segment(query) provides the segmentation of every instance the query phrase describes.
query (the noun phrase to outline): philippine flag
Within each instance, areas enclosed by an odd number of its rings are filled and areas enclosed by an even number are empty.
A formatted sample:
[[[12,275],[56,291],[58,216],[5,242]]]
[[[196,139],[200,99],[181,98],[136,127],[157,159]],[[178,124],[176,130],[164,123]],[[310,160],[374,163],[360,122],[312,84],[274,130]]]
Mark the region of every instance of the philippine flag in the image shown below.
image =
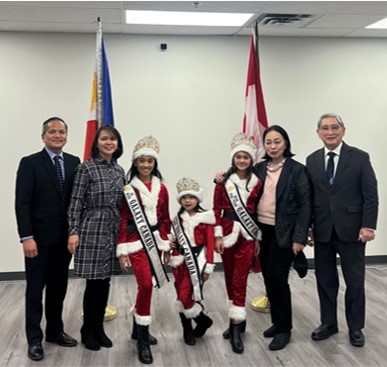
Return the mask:
[[[96,133],[99,127],[107,124],[114,125],[111,89],[109,71],[108,62],[104,44],[102,28],[101,22],[98,19],[98,27],[96,41],[96,53],[95,68],[92,87],[90,111],[90,116],[87,125],[84,153],[83,159],[86,160],[90,158],[92,144]]]

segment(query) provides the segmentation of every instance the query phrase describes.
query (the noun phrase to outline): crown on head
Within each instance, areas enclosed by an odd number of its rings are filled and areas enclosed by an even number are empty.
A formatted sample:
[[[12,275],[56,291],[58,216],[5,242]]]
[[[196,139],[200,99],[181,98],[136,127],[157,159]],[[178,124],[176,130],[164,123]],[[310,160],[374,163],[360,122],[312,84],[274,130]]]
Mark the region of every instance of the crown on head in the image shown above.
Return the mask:
[[[231,142],[231,149],[234,149],[238,147],[239,146],[248,146],[252,148],[253,149],[255,149],[255,145],[254,142],[252,138],[242,133],[237,133],[239,134],[235,135]]]
[[[178,181],[176,185],[177,191],[179,193],[189,191],[195,191],[199,192],[200,190],[200,186],[198,182],[196,180],[184,177]]]
[[[186,178],[184,177],[178,181],[176,185],[177,191],[178,193],[176,197],[178,202],[180,203],[180,199],[185,195],[191,195],[197,198],[199,202],[202,202],[203,198],[203,189],[201,188],[199,183],[195,180],[190,178]]]
[[[243,151],[249,154],[253,161],[255,160],[255,156],[256,150],[253,138],[246,135],[242,133],[237,133],[234,137],[231,142],[231,148],[230,159],[233,160],[234,155],[238,152]]]
[[[158,160],[160,148],[159,144],[156,139],[151,136],[147,136],[138,141],[139,142],[135,145],[132,157],[132,162],[136,159],[141,156],[149,156],[153,157],[157,160]]]
[[[134,148],[134,151],[137,151],[143,148],[148,148],[153,150],[158,154],[160,150],[160,147],[158,142],[154,137],[150,136],[147,136],[138,141]]]

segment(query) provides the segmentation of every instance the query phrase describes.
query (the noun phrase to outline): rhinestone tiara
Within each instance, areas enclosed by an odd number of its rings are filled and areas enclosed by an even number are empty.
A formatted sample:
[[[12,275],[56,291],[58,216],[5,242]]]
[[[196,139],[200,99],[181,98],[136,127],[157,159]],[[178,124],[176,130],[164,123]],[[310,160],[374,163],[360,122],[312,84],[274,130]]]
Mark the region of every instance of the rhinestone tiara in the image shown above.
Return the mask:
[[[195,180],[190,178],[186,178],[184,177],[178,181],[176,185],[177,191],[179,193],[187,191],[195,191],[199,192],[200,190],[200,184]]]
[[[153,137],[151,136],[147,136],[138,141],[134,148],[134,152],[135,152],[143,148],[148,148],[154,150],[158,155],[160,151],[160,147],[158,141]]]
[[[253,139],[250,137],[242,133],[237,133],[239,134],[235,135],[231,142],[231,149],[235,149],[237,147],[242,145],[249,146],[253,149],[255,149],[255,145]]]

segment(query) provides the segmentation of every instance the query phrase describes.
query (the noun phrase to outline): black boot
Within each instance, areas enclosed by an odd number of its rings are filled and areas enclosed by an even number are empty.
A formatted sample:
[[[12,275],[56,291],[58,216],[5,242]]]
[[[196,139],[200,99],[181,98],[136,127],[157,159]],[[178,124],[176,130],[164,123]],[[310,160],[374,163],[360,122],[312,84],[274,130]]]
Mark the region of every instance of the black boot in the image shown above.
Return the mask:
[[[230,320],[230,328],[229,326],[230,334],[230,341],[232,348],[234,352],[239,354],[243,353],[244,349],[243,343],[240,336],[240,331],[241,333],[240,327],[240,323],[236,324],[231,321],[233,320]]]
[[[133,323],[131,337],[133,340],[137,340],[138,338],[137,328],[137,324],[135,320],[135,318],[133,315]],[[156,345],[158,341],[157,340],[156,338],[149,333],[149,344],[152,345]]]
[[[240,325],[240,332],[243,333],[245,332],[246,328],[246,320],[242,321],[239,325]],[[222,333],[224,339],[229,339],[230,337],[230,331],[228,327],[223,333],[223,335]]]
[[[101,285],[99,290],[98,301],[95,306],[96,310],[96,318],[95,322],[94,327],[95,334],[99,343],[101,347],[110,348],[113,346],[113,342],[111,340],[106,334],[104,330],[104,317],[106,308],[108,301],[109,292],[110,286],[110,278],[107,278],[100,281]]]
[[[183,328],[183,334],[184,340],[187,345],[195,345],[196,343],[195,335],[193,330],[192,325],[191,319],[188,319],[183,313],[179,313],[179,314]]]
[[[100,344],[96,337],[94,331],[94,327],[96,315],[95,304],[97,301],[97,293],[98,289],[93,281],[87,280],[86,283],[86,288],[84,293],[83,304],[83,325],[80,331],[81,335],[81,341],[87,349],[95,351],[100,350]]]
[[[100,350],[100,345],[95,335],[92,327],[88,326],[84,323],[80,330],[81,336],[81,341],[87,349],[91,350],[96,351]]]
[[[206,333],[207,329],[211,327],[213,323],[212,319],[206,315],[202,311],[199,315],[194,318],[194,322],[195,321],[197,325],[194,330],[194,333],[195,337],[201,337]]]
[[[149,364],[153,363],[153,358],[150,347],[149,342],[149,325],[146,326],[142,325],[137,325],[137,335],[138,339],[137,341],[138,357],[139,361],[145,364]]]

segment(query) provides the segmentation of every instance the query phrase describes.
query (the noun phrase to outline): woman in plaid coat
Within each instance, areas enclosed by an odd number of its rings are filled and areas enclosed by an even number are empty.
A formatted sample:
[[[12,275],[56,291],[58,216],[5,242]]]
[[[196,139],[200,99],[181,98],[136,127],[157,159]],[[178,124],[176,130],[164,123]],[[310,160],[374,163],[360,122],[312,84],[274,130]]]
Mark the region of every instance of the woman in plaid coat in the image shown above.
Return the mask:
[[[83,301],[83,325],[81,329],[81,339],[87,349],[98,350],[102,347],[112,347],[112,342],[106,335],[103,328],[103,321],[109,293],[111,275],[120,273],[115,251],[119,220],[120,216],[119,209],[122,199],[122,189],[124,185],[125,177],[124,170],[114,161],[123,154],[122,140],[118,131],[110,125],[105,125],[98,130],[92,146],[91,159],[79,165],[76,174],[68,211],[69,231],[68,249],[74,256],[74,274],[87,280]]]

